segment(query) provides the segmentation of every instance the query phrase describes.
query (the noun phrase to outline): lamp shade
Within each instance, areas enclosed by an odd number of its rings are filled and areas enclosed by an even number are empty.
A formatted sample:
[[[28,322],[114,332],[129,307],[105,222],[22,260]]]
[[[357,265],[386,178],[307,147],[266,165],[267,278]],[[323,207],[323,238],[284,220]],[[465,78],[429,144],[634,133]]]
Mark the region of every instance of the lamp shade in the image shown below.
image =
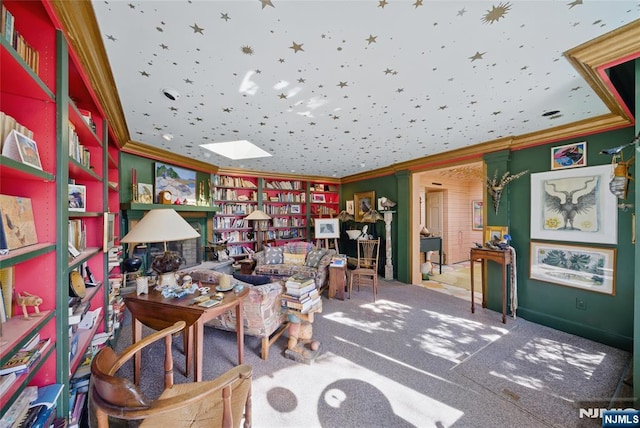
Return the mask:
[[[254,211],[249,214],[249,215],[244,218],[247,220],[270,220],[271,218],[270,216],[265,213],[261,210],[254,210]]]
[[[123,243],[144,243],[163,242],[178,241],[200,237],[200,234],[182,217],[173,209],[152,209],[119,241]]]

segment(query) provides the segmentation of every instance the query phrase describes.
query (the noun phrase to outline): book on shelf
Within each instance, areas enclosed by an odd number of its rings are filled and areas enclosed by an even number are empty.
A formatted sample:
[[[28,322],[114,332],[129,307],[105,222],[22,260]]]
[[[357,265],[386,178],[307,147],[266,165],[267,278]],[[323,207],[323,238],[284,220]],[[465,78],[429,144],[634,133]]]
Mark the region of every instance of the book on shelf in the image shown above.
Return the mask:
[[[19,421],[23,420],[28,410],[30,402],[37,398],[37,386],[27,386],[20,394],[4,415],[0,419],[0,428],[10,428],[16,425]]]
[[[37,398],[31,402],[31,407],[34,407],[38,405],[43,405],[48,408],[55,407],[57,400],[61,393],[64,388],[64,384],[55,383],[39,387],[37,391]]]
[[[41,338],[39,333],[37,333],[19,350],[24,351],[29,351],[35,347],[40,342]]]
[[[5,375],[0,375],[0,396],[10,388],[17,378],[16,372],[12,372]]]
[[[17,352],[4,364],[0,368],[0,375],[3,375],[14,372],[23,372],[29,369],[39,358],[49,345],[52,339],[48,338],[46,339],[41,339],[37,345],[28,351],[23,351],[21,350]]]

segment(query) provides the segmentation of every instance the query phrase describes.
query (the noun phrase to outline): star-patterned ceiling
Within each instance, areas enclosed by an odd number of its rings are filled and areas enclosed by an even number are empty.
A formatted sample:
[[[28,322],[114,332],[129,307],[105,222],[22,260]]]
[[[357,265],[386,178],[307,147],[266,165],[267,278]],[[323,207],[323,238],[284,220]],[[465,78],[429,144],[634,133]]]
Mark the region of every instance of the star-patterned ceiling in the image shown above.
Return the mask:
[[[565,51],[631,22],[640,16],[639,1],[489,1],[375,0],[343,1],[263,0],[209,1],[92,1],[93,7],[117,88],[131,140],[225,168],[334,177],[344,177],[443,152],[581,121],[610,112],[604,103],[563,56]],[[201,144],[247,139],[274,156],[247,160],[231,160],[202,149]],[[168,90],[180,95],[172,101],[162,93]],[[169,141],[162,138],[165,133],[174,137]]]

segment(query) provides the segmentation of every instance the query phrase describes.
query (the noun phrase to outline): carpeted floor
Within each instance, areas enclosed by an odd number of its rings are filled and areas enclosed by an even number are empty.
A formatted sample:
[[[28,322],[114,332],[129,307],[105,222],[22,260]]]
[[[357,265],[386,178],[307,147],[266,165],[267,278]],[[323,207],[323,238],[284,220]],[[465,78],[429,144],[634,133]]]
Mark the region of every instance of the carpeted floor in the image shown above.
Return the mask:
[[[253,417],[254,427],[563,427],[599,427],[601,421],[578,417],[580,406],[587,402],[609,402],[629,365],[630,353],[518,319],[500,323],[501,313],[479,308],[471,315],[468,301],[421,287],[380,280],[377,302],[373,303],[371,289],[364,287],[349,300],[324,300],[323,311],[314,322],[314,337],[321,342],[320,355],[311,365],[297,363],[283,356],[286,336],[274,344],[268,360],[259,359],[260,340],[246,335],[245,363],[253,365]],[[205,327],[205,351],[204,378],[214,378],[237,363],[235,334]],[[162,389],[162,348],[157,345],[143,354],[142,388],[152,396]],[[185,382],[181,338],[174,338],[176,382]],[[118,343],[119,350],[130,342],[130,326],[126,322]],[[131,365],[122,368],[124,376],[131,377]]]

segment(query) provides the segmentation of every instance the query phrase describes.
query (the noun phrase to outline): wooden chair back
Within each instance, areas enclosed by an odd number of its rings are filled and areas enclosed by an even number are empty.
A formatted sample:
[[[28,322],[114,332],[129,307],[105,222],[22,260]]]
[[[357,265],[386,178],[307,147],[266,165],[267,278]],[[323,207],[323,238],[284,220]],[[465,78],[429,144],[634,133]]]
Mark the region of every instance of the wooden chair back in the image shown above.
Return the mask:
[[[357,264],[356,269],[370,269],[377,271],[379,252],[380,238],[370,240],[358,240],[357,257]]]

